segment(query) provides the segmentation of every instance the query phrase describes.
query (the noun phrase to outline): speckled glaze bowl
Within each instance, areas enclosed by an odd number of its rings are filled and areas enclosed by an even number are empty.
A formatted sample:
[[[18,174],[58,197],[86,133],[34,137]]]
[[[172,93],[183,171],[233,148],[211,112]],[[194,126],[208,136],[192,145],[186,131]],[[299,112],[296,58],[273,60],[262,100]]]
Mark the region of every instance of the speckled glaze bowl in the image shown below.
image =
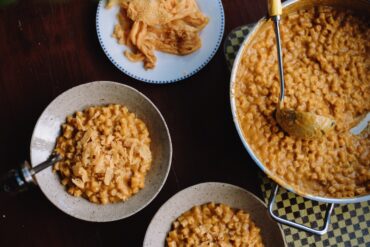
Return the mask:
[[[173,221],[182,214],[194,206],[211,202],[227,204],[233,208],[241,209],[250,214],[251,218],[261,230],[262,239],[266,247],[277,247],[286,246],[281,229],[277,223],[270,218],[265,205],[259,198],[244,189],[230,184],[214,182],[208,182],[195,185],[187,188],[179,192],[169,199],[158,211],[153,218],[147,230],[144,241],[143,247],[161,247],[166,246],[165,242],[167,235],[171,228]]]
[[[138,212],[151,202],[159,192],[164,184],[169,172],[172,158],[172,146],[169,132],[164,119],[159,111],[153,103],[144,95],[135,89],[131,87],[118,83],[106,81],[97,81],[74,87],[63,93],[50,103],[41,115],[37,122],[32,136],[30,150],[31,162],[34,167],[48,158],[53,150],[55,145],[56,139],[59,135],[62,123],[64,123],[67,116],[92,105],[121,104],[127,106],[130,111],[135,113],[141,119],[145,122],[149,130],[152,142],[151,147],[153,154],[153,160],[152,167],[146,176],[145,188],[125,202],[103,205],[94,204],[83,198],[74,197],[68,194],[65,189],[60,183],[59,175],[52,173],[52,167],[47,168],[36,175],[37,182],[43,192],[52,203],[61,210],[72,216],[86,221],[103,222],[114,221],[128,217]]]

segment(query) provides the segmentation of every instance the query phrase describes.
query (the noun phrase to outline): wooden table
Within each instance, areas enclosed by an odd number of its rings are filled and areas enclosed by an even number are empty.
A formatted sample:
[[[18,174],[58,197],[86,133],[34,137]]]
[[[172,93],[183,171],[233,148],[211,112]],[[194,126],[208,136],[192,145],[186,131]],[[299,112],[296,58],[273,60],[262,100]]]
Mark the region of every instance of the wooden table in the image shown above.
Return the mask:
[[[95,29],[95,18],[97,1],[55,0],[18,0],[16,3],[0,7],[0,104],[2,108],[0,126],[0,174],[16,166],[24,159],[29,159],[29,144],[34,125],[43,110],[56,96],[75,85],[98,80],[110,80],[124,83],[136,88],[148,96],[159,108],[167,122],[172,137],[174,154],[170,174],[165,185],[160,193],[151,204],[137,214],[126,219],[110,223],[90,223],[75,219],[65,214],[50,203],[37,187],[27,192],[14,196],[0,193],[0,246],[141,246],[147,226],[155,213],[164,202],[177,192],[189,186],[205,181],[217,181],[235,184],[259,195],[258,169],[245,150],[238,136],[232,120],[229,99],[229,74],[221,47],[210,63],[202,70],[190,78],[180,82],[168,85],[152,85],[137,81],[127,76],[114,67],[100,48]],[[223,0],[226,22],[225,35],[234,28],[240,25],[256,21],[266,13],[266,0]]]

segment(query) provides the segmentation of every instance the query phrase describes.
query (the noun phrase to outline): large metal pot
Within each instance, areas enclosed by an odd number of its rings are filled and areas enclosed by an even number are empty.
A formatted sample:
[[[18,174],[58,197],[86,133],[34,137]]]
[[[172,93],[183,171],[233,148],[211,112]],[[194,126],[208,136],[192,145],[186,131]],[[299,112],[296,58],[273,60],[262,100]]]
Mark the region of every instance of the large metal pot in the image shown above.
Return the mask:
[[[330,222],[330,215],[334,207],[334,204],[341,204],[356,203],[370,200],[370,194],[349,198],[332,198],[319,196],[305,193],[294,188],[279,177],[271,172],[259,159],[252,150],[243,134],[243,132],[238,120],[237,115],[234,88],[235,90],[236,77],[241,58],[245,50],[257,34],[266,27],[268,20],[267,16],[260,20],[254,27],[245,39],[236,57],[232,70],[230,86],[230,92],[231,108],[234,122],[239,135],[245,147],[249,154],[255,162],[262,170],[266,174],[278,184],[275,188],[270,199],[269,210],[272,217],[279,222],[302,230],[321,235],[326,233]],[[279,189],[279,185],[292,192],[311,200],[327,203],[329,204],[326,211],[324,225],[321,229],[313,229],[287,220],[280,217],[273,212],[273,207],[276,195]],[[288,0],[283,5],[283,15],[286,15],[301,9],[322,5],[345,8],[364,13],[369,17],[370,11],[370,0]]]

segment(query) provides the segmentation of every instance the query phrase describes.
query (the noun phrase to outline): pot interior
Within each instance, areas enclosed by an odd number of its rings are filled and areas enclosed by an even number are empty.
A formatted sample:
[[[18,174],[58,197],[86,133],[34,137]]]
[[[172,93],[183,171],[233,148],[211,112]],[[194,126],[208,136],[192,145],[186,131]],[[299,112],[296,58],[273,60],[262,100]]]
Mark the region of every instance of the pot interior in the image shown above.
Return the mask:
[[[238,133],[245,147],[252,158],[255,162],[263,171],[265,173],[277,183],[281,186],[290,191],[298,194],[306,198],[323,202],[340,204],[361,202],[370,200],[370,194],[363,195],[349,198],[338,198],[324,197],[307,193],[289,184],[283,179],[272,172],[264,165],[254,152],[248,143],[244,135],[238,119],[235,98],[235,88],[240,62],[245,51],[253,43],[255,38],[268,27],[270,21],[267,17],[260,20],[246,37],[238,53],[234,63],[231,76],[230,91],[231,105],[233,117]],[[366,16],[370,16],[370,1],[364,0],[356,0],[352,1],[342,0],[290,0],[283,3],[283,15],[288,15],[299,10],[305,9],[317,6],[331,6],[336,8],[349,9],[353,11],[358,15]]]

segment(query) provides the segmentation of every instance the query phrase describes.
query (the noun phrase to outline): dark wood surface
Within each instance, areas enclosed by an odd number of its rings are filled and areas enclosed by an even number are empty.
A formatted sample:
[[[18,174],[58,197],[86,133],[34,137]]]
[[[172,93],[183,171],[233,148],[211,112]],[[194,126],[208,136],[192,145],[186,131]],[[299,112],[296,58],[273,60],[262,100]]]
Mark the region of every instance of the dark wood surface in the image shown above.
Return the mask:
[[[24,159],[29,159],[29,147],[32,131],[37,119],[43,110],[56,96],[75,85],[98,80],[110,80],[124,83],[136,88],[148,96],[158,107],[166,119],[172,138],[174,152],[171,171],[163,189],[150,205],[135,215],[120,221],[109,223],[90,223],[72,218],[53,206],[37,187],[14,197],[0,193],[0,246],[141,246],[147,226],[155,213],[164,202],[177,192],[187,187],[201,182],[214,181],[226,182],[237,185],[259,194],[258,169],[246,152],[238,136],[232,121],[229,103],[229,74],[221,46],[214,58],[205,68],[191,78],[169,85],[152,85],[137,81],[127,76],[114,67],[100,48],[95,29],[95,18],[97,1],[57,0],[19,0],[12,4],[0,7],[0,104],[1,108],[0,135],[0,174],[15,167]],[[235,27],[259,20],[266,12],[266,0],[223,0],[226,22],[225,35]]]

